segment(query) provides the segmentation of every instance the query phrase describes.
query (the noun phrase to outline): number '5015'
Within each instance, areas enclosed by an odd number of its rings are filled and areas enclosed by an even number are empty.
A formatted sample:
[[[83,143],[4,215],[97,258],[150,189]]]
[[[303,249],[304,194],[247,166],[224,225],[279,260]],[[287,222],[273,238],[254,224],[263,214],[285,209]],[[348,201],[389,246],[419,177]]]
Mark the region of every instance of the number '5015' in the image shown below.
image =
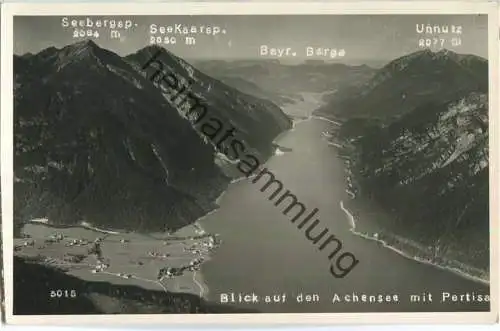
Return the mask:
[[[62,290],[58,289],[60,290],[51,290],[50,293],[50,297],[53,298],[74,298],[78,295],[77,294],[76,290]]]

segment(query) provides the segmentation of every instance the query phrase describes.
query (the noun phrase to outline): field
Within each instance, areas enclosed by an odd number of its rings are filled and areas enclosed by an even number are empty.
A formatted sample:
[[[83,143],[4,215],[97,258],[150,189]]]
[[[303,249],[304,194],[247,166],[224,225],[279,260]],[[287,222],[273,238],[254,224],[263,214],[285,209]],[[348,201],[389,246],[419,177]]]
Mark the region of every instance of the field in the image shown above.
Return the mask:
[[[166,292],[180,292],[193,294],[205,297],[208,290],[199,271],[200,265],[209,259],[211,251],[217,246],[216,236],[204,233],[196,224],[187,226],[172,234],[142,234],[129,232],[111,233],[85,227],[55,227],[41,223],[28,223],[22,228],[23,238],[15,238],[15,256],[35,259],[41,264],[62,269],[68,274],[89,281],[102,281],[120,285],[134,285],[149,290],[162,290]]]

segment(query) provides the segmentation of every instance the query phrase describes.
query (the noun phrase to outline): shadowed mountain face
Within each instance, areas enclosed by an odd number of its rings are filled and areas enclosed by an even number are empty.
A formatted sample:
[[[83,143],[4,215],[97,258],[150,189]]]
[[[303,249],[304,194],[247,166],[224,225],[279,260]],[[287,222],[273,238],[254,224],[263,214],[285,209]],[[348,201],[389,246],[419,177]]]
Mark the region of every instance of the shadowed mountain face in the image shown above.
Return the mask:
[[[35,262],[14,256],[14,273],[23,277],[14,277],[14,292],[16,296],[14,300],[14,315],[75,314],[130,314],[211,313],[247,313],[255,311],[233,308],[207,302],[199,297],[191,294],[183,293],[167,293],[162,291],[146,290],[137,286],[112,284],[107,282],[93,282],[85,281],[67,274],[60,270],[39,264]],[[74,291],[75,297],[50,298],[50,289],[66,289]]]
[[[449,52],[418,52],[392,62],[375,75],[374,79],[358,91],[359,100],[350,99],[331,104],[329,115],[340,116],[345,119],[359,115],[344,122],[339,133],[350,160],[348,167],[352,175],[353,190],[356,195],[375,201],[391,216],[392,222],[385,223],[389,231],[414,239],[435,251],[436,256],[454,259],[485,270],[489,268],[489,221],[488,130],[487,61],[476,57],[459,55]],[[404,90],[406,98],[396,99]],[[394,88],[394,96],[388,91]],[[341,108],[349,103],[349,108]]]
[[[436,52],[428,50],[422,50],[394,60],[378,71],[373,77],[360,87],[342,89],[332,96],[330,102],[315,113],[339,119],[360,118],[376,118],[386,121],[398,118],[427,102],[436,100],[443,101],[451,101],[475,91],[487,91],[488,85],[488,64],[486,60],[472,55],[460,55],[447,50]]]
[[[243,93],[216,80],[195,69],[186,62],[162,48],[155,46],[149,46],[125,58],[136,68],[143,68],[145,64],[159,52],[157,60],[164,64],[163,70],[169,73],[175,73],[178,80],[184,81],[186,85],[190,86],[190,91],[203,101],[207,108],[208,115],[205,119],[209,116],[217,120],[225,131],[234,127],[238,129],[235,136],[247,146],[264,157],[268,157],[274,150],[269,142],[284,130],[291,128],[291,121],[278,107],[269,101],[260,99]],[[152,77],[159,68],[152,65],[144,70],[143,74],[148,77]],[[169,90],[164,87],[169,85],[162,84],[163,90],[166,95],[170,95]],[[230,147],[227,142],[223,147]],[[213,126],[219,126],[213,122]]]
[[[72,44],[61,49],[50,48],[34,55],[14,56],[15,88],[14,112],[15,144],[15,218],[21,221],[37,217],[48,217],[51,222],[69,224],[85,220],[97,225],[138,230],[157,230],[177,228],[201,216],[213,207],[213,201],[225,188],[229,180],[215,163],[216,148],[214,143],[198,130],[139,69],[146,63],[153,49],[148,47],[125,59],[90,42]],[[273,104],[240,93],[207,76],[200,74],[186,63],[163,50],[165,55],[161,60],[184,80],[195,80],[192,90],[209,105],[209,115],[233,126],[247,145],[263,156],[270,154],[272,139],[290,126],[290,120]]]

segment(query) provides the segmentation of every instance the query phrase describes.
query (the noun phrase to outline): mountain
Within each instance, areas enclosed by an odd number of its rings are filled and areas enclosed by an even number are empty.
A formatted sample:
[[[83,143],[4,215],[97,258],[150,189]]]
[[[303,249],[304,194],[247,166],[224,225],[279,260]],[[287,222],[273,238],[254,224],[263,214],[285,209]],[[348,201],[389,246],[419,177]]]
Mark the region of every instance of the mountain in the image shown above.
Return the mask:
[[[273,104],[239,92],[197,71],[184,61],[160,47],[147,47],[124,58],[89,41],[84,41],[58,49],[52,47],[37,53],[14,57],[15,88],[14,93],[15,165],[15,217],[18,223],[31,218],[46,217],[53,223],[73,224],[85,220],[97,226],[149,231],[179,228],[214,208],[214,201],[227,186],[229,179],[216,161],[219,154],[214,142],[206,137],[185,115],[181,107],[172,103],[162,90],[150,81],[142,67],[149,60],[148,56],[160,51],[163,63],[182,81],[193,81],[192,93],[205,103],[209,116],[235,128],[236,136],[258,155],[264,158],[273,152],[272,139],[291,126],[290,120]]]
[[[238,90],[242,92],[256,97],[261,99],[265,99],[270,101],[280,106],[292,103],[299,97],[292,94],[288,95],[281,93],[277,93],[264,90],[257,85],[257,84],[237,76],[219,76],[218,79],[227,85],[233,87]]]
[[[353,175],[353,191],[357,194],[374,201],[392,216],[394,223],[389,226],[389,230],[415,240],[427,247],[435,248],[441,257],[451,258],[486,271],[489,267],[489,207],[488,106],[487,95],[483,93],[471,93],[453,102],[424,104],[383,129],[375,129],[353,142],[350,169]]]
[[[278,96],[288,98],[303,92],[320,92],[333,91],[344,86],[356,86],[363,83],[373,75],[374,69],[364,65],[360,66],[350,66],[338,63],[329,63],[322,61],[308,61],[301,64],[293,65],[282,64],[278,61],[264,60],[246,60],[224,61],[200,61],[193,63],[199,70],[219,79],[226,81],[231,78],[238,78],[249,82],[259,87],[259,89]],[[236,89],[241,85],[235,84]]]
[[[377,71],[373,77],[360,86],[344,88],[331,97],[329,103],[315,112],[319,115],[335,118],[339,120],[353,118],[375,118],[384,121],[390,121],[403,115],[424,103],[436,100],[443,101],[450,101],[468,93],[478,91],[487,92],[488,84],[488,64],[485,59],[471,55],[462,55],[446,50],[435,52],[426,49],[396,59]]]
[[[275,151],[270,143],[278,134],[287,129],[291,128],[291,121],[278,107],[268,100],[263,100],[243,93],[197,70],[181,59],[161,47],[155,46],[150,46],[126,57],[126,61],[143,74],[148,76],[156,72],[156,68],[151,67],[145,70],[140,69],[159,51],[158,60],[165,64],[169,71],[174,72],[183,79],[192,83],[190,88],[191,92],[199,96],[208,109],[208,114],[222,123],[224,128],[237,127],[237,138],[248,146],[254,149],[255,153],[260,154],[265,158]]]
[[[451,261],[462,270],[472,267],[476,275],[483,277],[489,268],[489,190],[488,73],[486,60],[473,56],[464,56],[449,52],[418,52],[391,62],[358,92],[358,101],[350,99],[350,104],[359,107],[347,109],[337,108],[326,114],[344,119],[335,139],[340,142],[346,162],[349,189],[355,196],[354,202],[362,205],[364,201],[380,207],[384,215],[377,218],[382,230],[395,236],[401,236],[417,243],[426,258]],[[404,102],[398,98],[402,90],[409,91]],[[395,96],[391,96],[389,87],[395,88]],[[370,102],[373,102],[372,112],[368,113]]]

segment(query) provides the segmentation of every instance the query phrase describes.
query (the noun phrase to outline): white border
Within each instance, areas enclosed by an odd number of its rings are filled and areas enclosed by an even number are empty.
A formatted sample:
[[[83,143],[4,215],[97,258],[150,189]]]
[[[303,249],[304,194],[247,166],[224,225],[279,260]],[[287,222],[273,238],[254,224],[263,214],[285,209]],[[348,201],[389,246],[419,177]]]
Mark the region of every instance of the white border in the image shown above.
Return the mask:
[[[498,173],[494,172],[499,161],[497,124],[498,120],[498,61],[499,57],[498,42],[498,10],[496,4],[479,2],[455,2],[449,1],[411,2],[371,2],[321,3],[317,2],[237,3],[218,2],[212,3],[74,3],[7,3],[2,5],[1,24],[2,55],[1,60],[2,85],[1,114],[1,159],[2,211],[3,225],[2,229],[6,301],[6,319],[8,324],[65,325],[135,325],[174,324],[181,325],[208,324],[217,325],[238,324],[267,325],[271,324],[292,325],[304,324],[311,325],[339,324],[440,323],[454,324],[494,323],[498,317],[498,241],[498,218],[500,206],[500,197],[494,184],[498,181]],[[490,153],[490,219],[491,247],[490,266],[491,311],[474,313],[383,313],[358,313],[246,314],[134,315],[37,315],[25,316],[13,315],[13,136],[13,15],[49,16],[72,15],[162,15],[170,15],[266,15],[305,14],[340,14],[344,15],[365,14],[375,15],[388,14],[488,14],[489,48],[488,58],[489,64],[489,105]]]

